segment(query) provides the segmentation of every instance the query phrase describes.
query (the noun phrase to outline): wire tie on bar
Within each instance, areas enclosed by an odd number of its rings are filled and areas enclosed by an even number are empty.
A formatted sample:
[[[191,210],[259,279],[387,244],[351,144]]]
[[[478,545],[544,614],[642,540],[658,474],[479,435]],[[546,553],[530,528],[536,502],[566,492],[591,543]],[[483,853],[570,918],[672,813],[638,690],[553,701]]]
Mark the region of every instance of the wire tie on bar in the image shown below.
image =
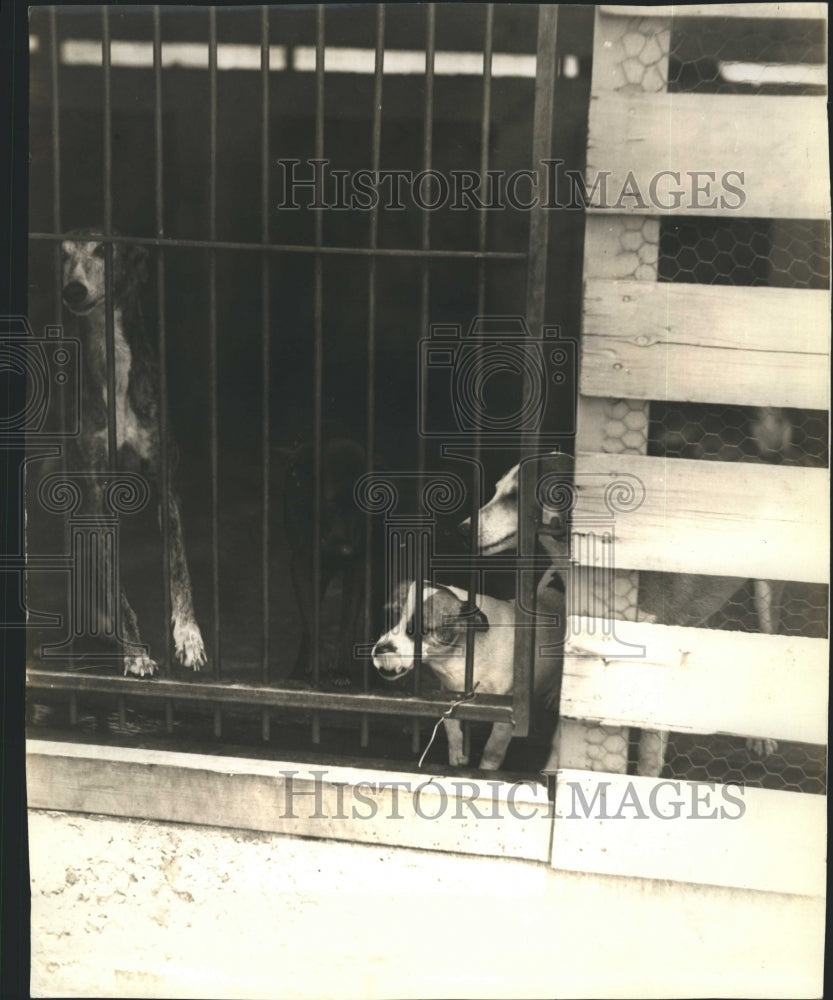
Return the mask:
[[[477,689],[480,682],[478,681],[474,685],[471,691],[463,694],[442,714],[435,724],[431,735],[418,763],[418,767],[422,767],[423,762],[434,741],[439,727],[444,720],[452,717],[454,710],[460,705],[475,698]]]

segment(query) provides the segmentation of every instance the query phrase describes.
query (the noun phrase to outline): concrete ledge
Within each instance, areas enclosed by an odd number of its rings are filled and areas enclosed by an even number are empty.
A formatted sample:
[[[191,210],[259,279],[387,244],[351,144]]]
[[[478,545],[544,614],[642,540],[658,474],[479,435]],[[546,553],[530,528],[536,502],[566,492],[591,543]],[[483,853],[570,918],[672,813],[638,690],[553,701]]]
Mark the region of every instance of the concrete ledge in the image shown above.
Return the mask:
[[[545,788],[530,782],[512,784],[496,780],[471,780],[335,766],[321,766],[195,754],[30,740],[27,745],[27,782],[29,807],[164,821],[448,852],[523,859],[544,863],[549,862],[553,819]]]

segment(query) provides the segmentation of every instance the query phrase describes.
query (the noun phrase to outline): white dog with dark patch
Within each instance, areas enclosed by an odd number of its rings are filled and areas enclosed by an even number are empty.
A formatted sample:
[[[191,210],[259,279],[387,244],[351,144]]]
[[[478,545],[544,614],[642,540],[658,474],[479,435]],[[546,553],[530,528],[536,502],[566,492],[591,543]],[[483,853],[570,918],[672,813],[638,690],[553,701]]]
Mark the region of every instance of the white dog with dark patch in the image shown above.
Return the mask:
[[[474,641],[473,679],[479,694],[507,695],[513,687],[516,614],[515,603],[477,594],[475,611],[467,612],[467,593],[455,587],[423,583],[423,629],[422,662],[434,672],[444,690],[462,693],[465,689],[466,632],[470,630]],[[402,583],[393,609],[397,623],[377,641],[372,652],[374,664],[382,676],[394,680],[414,669],[414,645],[416,582]],[[495,722],[478,766],[483,769],[496,770],[502,764],[513,735],[511,723]],[[446,717],[444,721],[449,747],[449,762],[452,767],[467,765],[460,721]],[[550,656],[540,660],[536,657],[534,700],[542,700],[544,690],[550,687],[557,660]]]
[[[511,692],[513,683],[515,604],[482,595],[476,597],[476,610],[466,615],[467,593],[454,587],[434,586],[425,583],[423,587],[423,633],[422,660],[437,676],[446,691],[463,692],[465,685],[466,632],[470,629],[474,639],[474,678],[479,693],[501,695]],[[393,610],[398,619],[394,627],[377,641],[372,652],[374,664],[384,678],[396,679],[414,669],[414,625],[417,584],[413,582],[402,584]],[[512,724],[499,722],[494,724],[480,763],[482,769],[496,769],[502,763],[512,736]],[[447,717],[444,722],[449,745],[449,763],[453,766],[467,765],[460,721]]]

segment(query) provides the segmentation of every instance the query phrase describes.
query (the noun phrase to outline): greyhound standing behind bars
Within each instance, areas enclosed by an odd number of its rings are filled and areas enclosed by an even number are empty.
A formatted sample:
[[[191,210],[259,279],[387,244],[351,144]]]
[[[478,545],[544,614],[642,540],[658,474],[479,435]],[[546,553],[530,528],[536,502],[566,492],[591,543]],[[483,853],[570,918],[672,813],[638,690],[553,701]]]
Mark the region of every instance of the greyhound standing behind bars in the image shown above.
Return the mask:
[[[154,343],[147,335],[139,294],[141,284],[147,279],[147,253],[145,248],[118,244],[113,247],[113,308],[116,396],[114,409],[118,467],[137,470],[158,483],[160,478],[159,383]],[[82,344],[83,368],[81,433],[78,444],[84,469],[95,472],[108,470],[108,415],[105,278],[105,248],[100,230],[76,230],[62,243],[62,299]],[[185,554],[180,503],[170,484],[175,461],[174,446],[168,443],[168,495],[160,500],[167,503],[170,527],[169,536],[170,591],[174,645],[177,658],[185,666],[198,670],[207,662],[203,640],[194,615],[191,585]],[[119,595],[121,638],[130,644],[141,644],[136,616],[120,586]],[[124,675],[149,676],[157,671],[157,663],[143,652],[124,656]],[[93,478],[90,501],[95,512],[103,512],[102,482]]]

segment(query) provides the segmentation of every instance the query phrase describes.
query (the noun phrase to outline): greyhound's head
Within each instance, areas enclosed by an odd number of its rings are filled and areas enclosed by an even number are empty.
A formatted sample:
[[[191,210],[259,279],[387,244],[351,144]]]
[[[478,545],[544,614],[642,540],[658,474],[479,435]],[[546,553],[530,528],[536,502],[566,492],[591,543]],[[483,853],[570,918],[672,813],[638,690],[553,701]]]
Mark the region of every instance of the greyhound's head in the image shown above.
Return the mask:
[[[65,306],[75,315],[84,316],[90,313],[105,300],[105,261],[106,251],[100,230],[90,229],[74,231],[62,243],[62,298]],[[113,246],[113,286],[115,294],[121,298],[138,290],[139,285],[147,280],[147,250],[141,246],[130,246],[119,243]]]
[[[487,632],[490,626],[487,617],[480,609],[466,613],[465,598],[455,589],[423,583],[422,625],[423,629],[423,658],[429,665],[432,659],[460,656],[464,652],[467,627],[479,632]],[[417,583],[401,583],[391,608],[395,621],[394,626],[378,639],[372,650],[373,662],[382,676],[391,680],[401,677],[414,668],[414,642]]]
[[[479,512],[478,542],[481,554],[488,555],[511,551],[517,548],[518,508],[520,465],[515,465],[496,484],[494,496]],[[548,477],[555,475],[559,477],[569,475],[572,468],[572,457],[559,453],[551,453],[540,460],[538,485],[546,486]],[[549,536],[559,539],[567,537],[567,519],[566,512],[549,511],[547,527]],[[459,526],[459,530],[468,537],[471,530],[471,518],[466,518]],[[535,497],[536,503],[540,509],[540,497]]]

